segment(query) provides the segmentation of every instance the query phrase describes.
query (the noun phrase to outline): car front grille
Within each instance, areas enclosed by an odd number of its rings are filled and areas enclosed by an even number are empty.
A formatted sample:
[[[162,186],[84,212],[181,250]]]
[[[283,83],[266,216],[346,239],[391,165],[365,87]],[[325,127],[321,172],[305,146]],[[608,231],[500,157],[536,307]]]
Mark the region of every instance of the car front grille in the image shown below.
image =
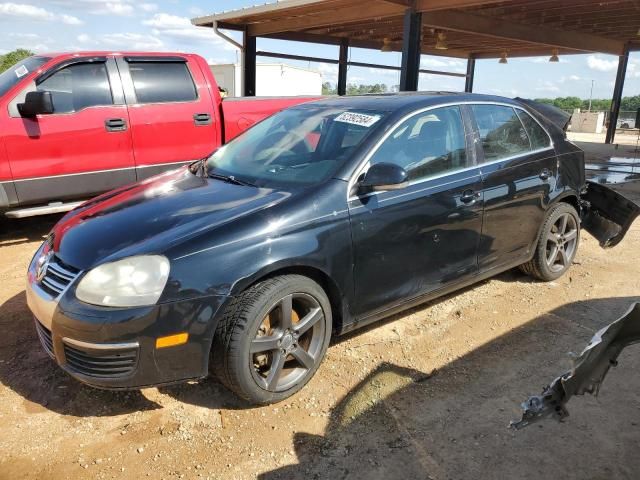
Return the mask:
[[[46,272],[40,283],[41,288],[54,297],[59,296],[78,275],[80,271],[64,263],[54,255],[49,262]]]
[[[85,376],[106,378],[111,377],[122,377],[131,374],[135,369],[137,364],[138,352],[137,348],[133,348],[113,350],[95,350],[83,349],[64,343],[64,350],[67,366],[74,371]]]
[[[52,337],[51,331],[48,329],[38,321],[36,319],[36,330],[41,343],[44,349],[48,355],[54,358],[53,342]]]

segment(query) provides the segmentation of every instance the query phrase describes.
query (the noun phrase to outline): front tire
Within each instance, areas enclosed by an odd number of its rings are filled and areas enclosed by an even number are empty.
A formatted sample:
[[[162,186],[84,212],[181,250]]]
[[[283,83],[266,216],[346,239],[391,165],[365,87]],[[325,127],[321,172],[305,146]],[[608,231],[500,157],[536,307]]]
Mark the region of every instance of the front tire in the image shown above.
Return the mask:
[[[533,258],[520,267],[523,272],[537,279],[544,281],[553,281],[560,277],[569,269],[572,264],[578,249],[580,237],[580,222],[578,214],[574,207],[566,203],[559,203],[554,205],[549,209],[540,233]]]
[[[300,390],[314,375],[323,359],[329,344],[332,328],[331,305],[323,289],[315,281],[300,275],[284,275],[265,280],[251,287],[231,301],[218,325],[213,343],[211,366],[214,374],[224,385],[239,396],[254,404],[267,404],[282,401]]]

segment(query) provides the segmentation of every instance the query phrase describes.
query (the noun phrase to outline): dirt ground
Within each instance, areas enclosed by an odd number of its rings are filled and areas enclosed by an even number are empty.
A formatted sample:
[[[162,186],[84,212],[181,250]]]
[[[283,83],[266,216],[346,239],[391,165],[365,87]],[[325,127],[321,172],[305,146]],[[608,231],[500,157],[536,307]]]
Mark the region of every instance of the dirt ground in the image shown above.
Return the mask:
[[[576,263],[566,277],[548,284],[533,282],[515,270],[333,342],[315,379],[292,399],[270,407],[252,408],[234,398],[213,380],[134,392],[106,392],[83,386],[58,369],[41,349],[24,296],[25,270],[33,252],[56,218],[49,217],[1,224],[0,242],[0,478],[105,478],[360,479],[477,479],[554,478],[599,479],[638,478],[640,470],[640,346],[627,349],[606,380],[599,397],[577,397],[568,404],[571,415],[563,425],[550,419],[517,432],[507,429],[510,420],[520,418],[520,403],[570,366],[568,352],[579,352],[597,329],[619,317],[635,301],[640,301],[640,221],[636,223],[623,243],[611,251],[601,250],[593,238],[584,233]]]

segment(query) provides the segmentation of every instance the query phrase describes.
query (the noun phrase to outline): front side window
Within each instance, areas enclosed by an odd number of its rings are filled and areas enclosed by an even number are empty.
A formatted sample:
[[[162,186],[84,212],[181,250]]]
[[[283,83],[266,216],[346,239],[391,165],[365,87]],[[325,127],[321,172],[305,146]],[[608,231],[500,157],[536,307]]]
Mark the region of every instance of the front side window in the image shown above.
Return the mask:
[[[188,102],[197,100],[197,92],[186,62],[143,62],[129,61],[129,69],[133,82],[138,103]]]
[[[516,112],[512,107],[496,105],[472,105],[471,107],[478,127],[484,153],[484,162],[493,161],[522,154],[531,151],[531,146],[529,137]]]
[[[464,128],[460,108],[456,106],[432,109],[416,115],[402,122],[382,144],[370,159],[370,165],[378,163],[394,163],[404,168],[411,182],[429,177],[455,171],[467,167],[467,160]]]
[[[284,110],[257,124],[215,152],[207,161],[207,171],[233,177],[260,186],[271,188],[311,185],[329,178],[343,165],[352,158],[352,154],[377,127],[382,124],[387,112],[366,110],[346,110],[340,107],[316,105],[305,105]]]
[[[105,63],[81,63],[73,64],[58,71],[36,86],[37,91],[51,91],[55,113],[65,113],[76,112],[88,107],[103,105],[113,105],[113,100]]]
[[[532,148],[535,150],[546,148],[551,146],[551,141],[548,135],[542,127],[527,113],[521,110],[516,110],[518,115],[524,126],[532,144]]]

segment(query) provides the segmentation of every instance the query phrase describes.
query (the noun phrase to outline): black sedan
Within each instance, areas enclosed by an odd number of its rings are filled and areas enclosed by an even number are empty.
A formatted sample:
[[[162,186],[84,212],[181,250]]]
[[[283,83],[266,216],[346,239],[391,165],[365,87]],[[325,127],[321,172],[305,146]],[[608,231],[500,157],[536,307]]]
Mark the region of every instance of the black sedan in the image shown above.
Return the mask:
[[[28,271],[27,297],[43,347],[65,371],[85,383],[104,388],[135,388],[201,378],[213,372],[224,385],[252,403],[270,403],[287,398],[307,383],[321,363],[332,337],[517,266],[539,280],[559,278],[571,265],[579,245],[581,217],[605,247],[620,241],[638,212],[634,205],[598,184],[586,187],[583,152],[565,139],[562,116],[523,101],[469,94],[415,94],[327,99],[285,110],[257,125],[201,162],[101,195],[64,216],[35,255]]]

